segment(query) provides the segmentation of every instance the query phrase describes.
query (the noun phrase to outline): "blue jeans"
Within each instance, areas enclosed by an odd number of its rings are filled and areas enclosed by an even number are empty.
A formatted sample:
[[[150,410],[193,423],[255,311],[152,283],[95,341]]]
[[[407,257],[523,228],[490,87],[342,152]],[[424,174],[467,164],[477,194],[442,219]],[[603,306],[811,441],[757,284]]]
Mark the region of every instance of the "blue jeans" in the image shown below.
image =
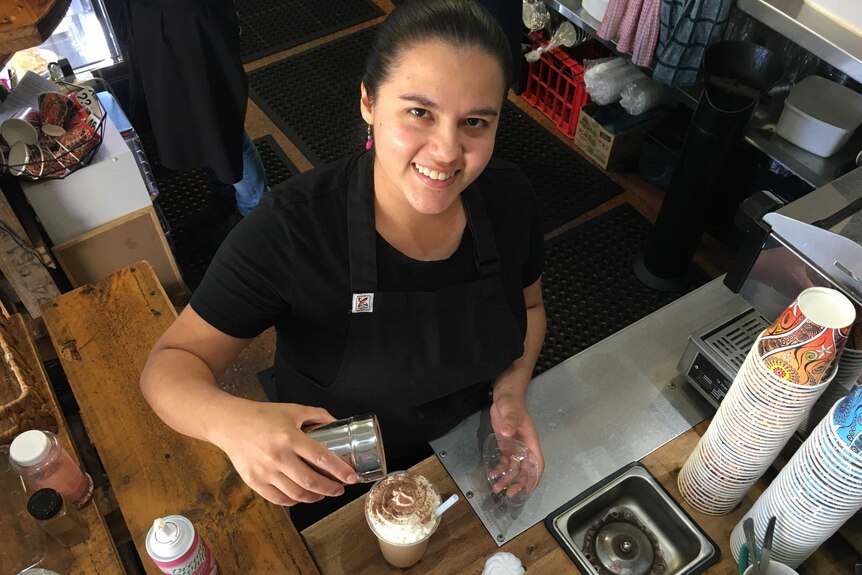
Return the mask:
[[[256,147],[244,129],[243,132],[242,156],[243,160],[243,174],[241,180],[231,185],[218,181],[211,169],[205,169],[208,182],[215,194],[225,199],[232,195],[235,197],[238,213],[243,217],[249,214],[259,202],[264,192],[269,190],[261,157]]]

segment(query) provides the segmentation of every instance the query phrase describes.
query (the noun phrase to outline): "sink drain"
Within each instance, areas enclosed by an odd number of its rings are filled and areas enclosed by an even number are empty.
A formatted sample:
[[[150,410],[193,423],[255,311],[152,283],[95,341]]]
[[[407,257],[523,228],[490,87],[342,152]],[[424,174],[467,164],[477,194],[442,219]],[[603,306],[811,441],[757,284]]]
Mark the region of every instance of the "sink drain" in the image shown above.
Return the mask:
[[[657,538],[637,517],[630,509],[620,506],[609,509],[602,518],[591,525],[586,531],[583,550],[585,555],[596,569],[598,575],[665,575],[668,571],[668,567],[659,547]]]

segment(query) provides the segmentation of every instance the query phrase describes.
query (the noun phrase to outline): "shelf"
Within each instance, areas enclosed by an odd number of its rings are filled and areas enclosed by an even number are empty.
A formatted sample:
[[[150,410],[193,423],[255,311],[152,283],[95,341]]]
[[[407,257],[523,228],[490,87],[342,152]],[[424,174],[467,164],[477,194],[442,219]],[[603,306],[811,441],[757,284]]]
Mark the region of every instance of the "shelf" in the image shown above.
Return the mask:
[[[862,83],[862,38],[823,14],[801,0],[738,0],[737,7],[750,16],[776,31],[857,81]]]
[[[765,121],[755,118],[745,138],[747,142],[777,162],[813,187],[818,188],[823,186],[852,169],[855,165],[856,154],[862,149],[862,130],[859,130],[841,150],[831,157],[823,158],[802,149],[775,134],[775,121]]]
[[[583,9],[581,0],[545,0],[545,4],[554,9],[577,26],[589,33],[594,39],[631,64],[635,65],[631,60],[631,54],[619,52],[616,42],[601,38],[596,34],[601,22],[596,20]],[[700,86],[681,87],[676,91],[680,101],[692,109],[696,107],[701,90]],[[646,75],[652,76],[653,68],[638,66]]]
[[[585,11],[580,0],[545,0],[545,4],[553,8],[563,16],[598,39],[602,44],[607,42],[597,37],[597,30],[601,23],[596,20]],[[615,50],[615,44],[612,44],[607,47]]]
[[[856,154],[862,149],[862,129],[838,153],[829,158],[822,158],[797,147],[774,133],[775,125],[780,110],[768,110],[761,105],[744,140],[765,154],[814,188],[823,186],[853,167]],[[582,8],[581,0],[545,0],[546,4],[576,25],[589,33],[611,50],[630,61],[631,55],[620,54],[616,49],[616,44],[597,37],[597,30],[600,24]],[[697,85],[677,89],[678,100],[694,110],[697,105],[702,88]],[[764,4],[763,0],[739,0],[738,5],[741,9],[745,5]],[[776,4],[803,4],[803,0],[767,0]],[[780,33],[786,35],[795,33],[790,28],[786,30],[775,28]],[[862,39],[857,38],[860,42],[860,54],[862,54]],[[829,20],[817,12],[814,13],[822,19]],[[847,68],[841,68],[845,72],[849,74]],[[648,73],[652,72],[647,68],[643,68]],[[811,50],[802,43],[803,48]],[[789,36],[795,41],[795,36]]]

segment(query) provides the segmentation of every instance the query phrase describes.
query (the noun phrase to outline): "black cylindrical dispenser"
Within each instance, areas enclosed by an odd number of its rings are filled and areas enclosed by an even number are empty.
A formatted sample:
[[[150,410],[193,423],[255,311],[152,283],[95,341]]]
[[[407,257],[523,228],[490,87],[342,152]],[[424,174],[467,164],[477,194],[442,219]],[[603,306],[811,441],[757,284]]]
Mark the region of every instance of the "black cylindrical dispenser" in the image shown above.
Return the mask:
[[[692,259],[705,228],[708,215],[717,193],[715,182],[724,170],[734,169],[726,163],[732,147],[743,138],[758,102],[782,76],[783,68],[777,56],[762,46],[743,41],[718,42],[706,50],[704,57],[704,88],[688,129],[669,188],[644,252],[635,260],[635,273],[643,283],[655,289],[673,291],[680,289],[688,282]]]

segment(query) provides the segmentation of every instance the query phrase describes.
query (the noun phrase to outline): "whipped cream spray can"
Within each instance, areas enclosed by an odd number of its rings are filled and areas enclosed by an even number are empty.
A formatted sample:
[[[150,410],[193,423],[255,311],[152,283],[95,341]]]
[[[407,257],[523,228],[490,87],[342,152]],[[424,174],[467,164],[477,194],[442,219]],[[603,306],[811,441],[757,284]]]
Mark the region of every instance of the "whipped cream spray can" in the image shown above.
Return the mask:
[[[147,535],[146,542],[146,549],[150,557],[163,573],[171,575],[218,575],[218,567],[210,550],[199,534],[190,520],[180,515],[171,515],[155,520]]]

